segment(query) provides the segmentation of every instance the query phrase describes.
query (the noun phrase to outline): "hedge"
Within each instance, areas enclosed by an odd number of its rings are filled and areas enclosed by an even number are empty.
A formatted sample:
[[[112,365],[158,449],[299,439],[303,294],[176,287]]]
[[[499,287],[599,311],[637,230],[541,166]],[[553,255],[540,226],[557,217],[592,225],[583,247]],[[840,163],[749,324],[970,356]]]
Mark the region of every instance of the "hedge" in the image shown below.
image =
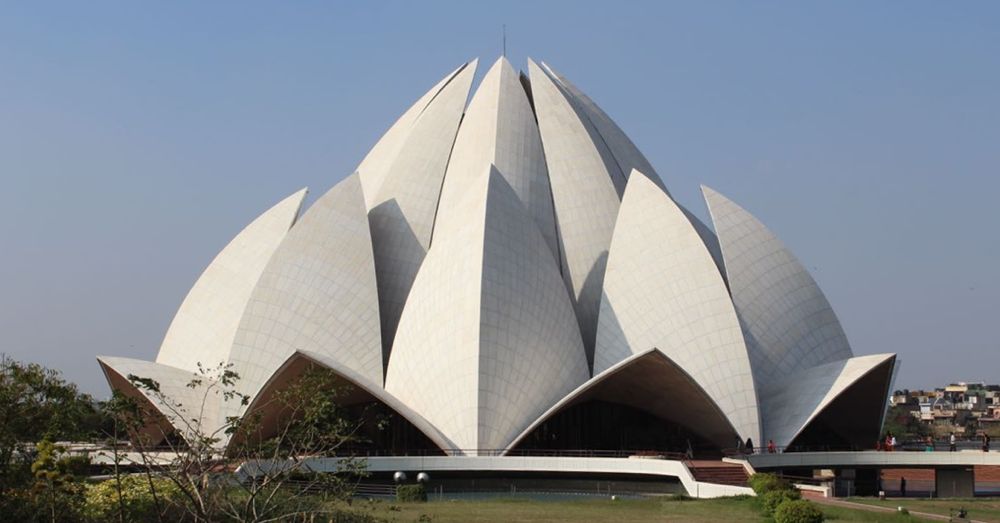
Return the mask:
[[[774,474],[768,473],[756,473],[751,475],[748,481],[749,485],[754,491],[759,496],[771,491],[787,490],[791,489],[791,485],[785,480]]]
[[[806,500],[796,500],[782,502],[776,510],[774,516],[775,523],[820,523],[824,521],[824,516],[821,510],[814,504]]]
[[[782,490],[776,490],[764,493],[762,497],[762,508],[765,515],[769,517],[773,516],[777,508],[783,503],[789,501],[793,501],[801,499],[801,495],[799,491],[791,489],[786,489]]]
[[[423,484],[412,484],[410,485],[398,485],[396,493],[397,501],[402,502],[427,502],[427,495],[426,490]]]

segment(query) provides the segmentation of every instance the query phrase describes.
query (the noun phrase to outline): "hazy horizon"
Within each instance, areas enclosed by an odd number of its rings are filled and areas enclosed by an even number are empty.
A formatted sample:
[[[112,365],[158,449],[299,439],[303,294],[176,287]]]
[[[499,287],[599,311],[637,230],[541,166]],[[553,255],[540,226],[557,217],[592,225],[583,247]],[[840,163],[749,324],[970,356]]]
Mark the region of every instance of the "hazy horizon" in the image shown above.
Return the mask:
[[[501,52],[501,24],[507,25],[507,56],[517,68],[526,69],[526,57],[546,61],[596,101],[643,151],[677,199],[705,219],[699,184],[711,186],[755,214],[803,261],[833,304],[856,355],[895,351],[903,362],[895,388],[927,388],[958,381],[1000,383],[1000,340],[991,323],[1000,319],[998,266],[1000,167],[1000,4],[727,2],[665,3],[508,2],[482,5],[461,2],[296,4],[226,3],[7,5],[0,7],[0,203],[0,353],[52,367],[100,398],[110,394],[94,356],[102,354],[154,360],[167,327],[188,290],[217,252],[259,213],[300,188],[310,186],[309,202],[352,171],[371,146],[407,107],[450,70],[473,57],[481,58],[476,83]]]

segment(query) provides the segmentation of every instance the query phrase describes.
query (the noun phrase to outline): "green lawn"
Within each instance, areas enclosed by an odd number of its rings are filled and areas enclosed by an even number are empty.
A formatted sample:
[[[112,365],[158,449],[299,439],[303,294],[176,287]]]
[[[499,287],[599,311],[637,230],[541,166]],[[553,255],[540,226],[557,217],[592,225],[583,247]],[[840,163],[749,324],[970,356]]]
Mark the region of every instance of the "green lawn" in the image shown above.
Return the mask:
[[[850,498],[849,501],[866,504],[896,508],[901,505],[909,510],[949,516],[949,510],[961,507],[966,508],[970,518],[981,521],[1000,522],[1000,498],[965,498],[943,499],[922,499],[918,498],[902,499],[893,499],[882,501],[872,498]]]
[[[617,523],[668,521],[699,523],[756,522],[765,523],[772,520],[762,518],[753,498],[733,498],[709,500],[676,500],[668,498],[654,498],[638,500],[585,499],[568,501],[538,501],[520,498],[470,501],[434,501],[426,503],[410,503],[376,502],[373,513],[378,517],[397,522],[410,522],[423,520],[437,523],[452,522],[612,522]],[[842,522],[874,522],[897,523],[926,521],[910,516],[888,514],[845,508],[821,506],[829,521]]]

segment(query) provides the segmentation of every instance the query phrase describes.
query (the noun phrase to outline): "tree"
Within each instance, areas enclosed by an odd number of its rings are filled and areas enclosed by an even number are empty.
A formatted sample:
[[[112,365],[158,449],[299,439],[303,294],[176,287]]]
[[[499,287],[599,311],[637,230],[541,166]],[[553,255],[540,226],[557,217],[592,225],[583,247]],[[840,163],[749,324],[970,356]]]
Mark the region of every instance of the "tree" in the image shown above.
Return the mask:
[[[895,406],[889,408],[885,419],[885,423],[883,431],[887,433],[891,432],[900,441],[904,441],[921,440],[925,437],[930,434],[930,430],[918,419],[909,413],[911,412],[902,406]]]
[[[49,521],[53,522],[70,520],[72,515],[77,512],[76,507],[82,503],[81,492],[75,483],[75,478],[69,468],[69,463],[61,455],[66,450],[46,439],[37,444],[37,456],[31,467],[31,471],[34,477],[32,492],[36,498],[36,507],[45,507]]]
[[[183,405],[164,391],[159,382],[145,377],[130,375],[128,380],[151,401],[147,402],[117,395],[109,405],[116,427],[131,436],[133,451],[140,457],[135,462],[147,477],[155,505],[183,511],[187,519],[200,522],[221,518],[259,522],[294,519],[339,511],[340,502],[349,501],[357,480],[364,475],[364,462],[341,454],[341,450],[357,440],[357,434],[364,420],[351,419],[336,400],[347,391],[330,371],[311,365],[303,374],[245,415],[226,418],[218,427],[206,426],[203,415],[216,400],[235,402],[246,408],[250,398],[238,391],[239,376],[228,366],[220,365],[210,370],[202,369],[186,386],[197,392],[199,404]],[[317,473],[309,469],[307,457],[345,457],[339,473]],[[164,415],[172,421],[177,431],[161,430],[154,438],[142,437],[149,432],[150,421]],[[153,477],[169,480],[178,493],[166,500],[158,496]],[[235,481],[233,471],[240,467],[242,481]],[[263,423],[265,411],[270,416],[266,427]],[[153,409],[152,404],[158,405],[163,412]],[[164,464],[164,454],[172,457]],[[165,454],[159,444],[167,447]]]
[[[23,487],[31,482],[30,466],[35,442],[47,439],[54,441],[87,439],[99,436],[102,425],[106,422],[97,403],[88,395],[80,393],[76,386],[62,379],[59,372],[36,364],[23,364],[0,353],[0,421],[0,481],[0,493],[8,489]]]

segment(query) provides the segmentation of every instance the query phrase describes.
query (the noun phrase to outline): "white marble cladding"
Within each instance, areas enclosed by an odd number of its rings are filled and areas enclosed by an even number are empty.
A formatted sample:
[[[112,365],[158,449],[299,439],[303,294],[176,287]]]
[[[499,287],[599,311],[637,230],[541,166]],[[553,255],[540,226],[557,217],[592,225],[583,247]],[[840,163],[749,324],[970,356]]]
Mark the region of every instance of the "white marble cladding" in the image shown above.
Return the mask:
[[[634,354],[657,348],[692,376],[715,401],[742,437],[760,441],[759,416],[752,372],[738,319],[724,281],[708,249],[681,209],[652,181],[641,172],[632,171],[618,217],[605,276],[595,353],[594,372],[599,373]]]
[[[467,218],[439,231],[409,298],[420,306],[406,307],[390,362],[385,388],[429,420],[464,451],[504,448],[550,405],[588,379],[586,362],[574,314],[554,260],[534,221],[502,176],[494,169],[471,186],[455,209]]]
[[[229,363],[240,375],[240,390],[255,396],[262,387],[281,386],[282,365],[303,357],[323,365],[408,419],[442,449],[508,447],[562,407],[593,398],[626,404],[726,443],[739,438],[790,440],[889,355],[854,358],[834,313],[811,277],[777,239],[748,213],[712,190],[704,189],[715,231],[670,197],[646,157],[595,102],[553,69],[528,61],[529,78],[500,57],[487,72],[467,108],[478,61],[463,64],[432,87],[395,122],[348,178],[335,186],[296,221],[305,191],[293,194],[257,219],[227,245],[195,283],[167,332],[156,363],[110,358],[100,360],[112,387],[139,395],[126,379],[130,373],[154,378],[186,402],[192,401],[183,386],[199,367]],[[204,419],[209,424],[242,410],[236,405],[212,405]]]
[[[756,379],[763,385],[792,375],[814,366],[851,357],[852,353],[845,334],[832,308],[813,278],[780,240],[752,215],[716,191],[703,186],[703,191],[720,243],[732,298],[744,327]]]

